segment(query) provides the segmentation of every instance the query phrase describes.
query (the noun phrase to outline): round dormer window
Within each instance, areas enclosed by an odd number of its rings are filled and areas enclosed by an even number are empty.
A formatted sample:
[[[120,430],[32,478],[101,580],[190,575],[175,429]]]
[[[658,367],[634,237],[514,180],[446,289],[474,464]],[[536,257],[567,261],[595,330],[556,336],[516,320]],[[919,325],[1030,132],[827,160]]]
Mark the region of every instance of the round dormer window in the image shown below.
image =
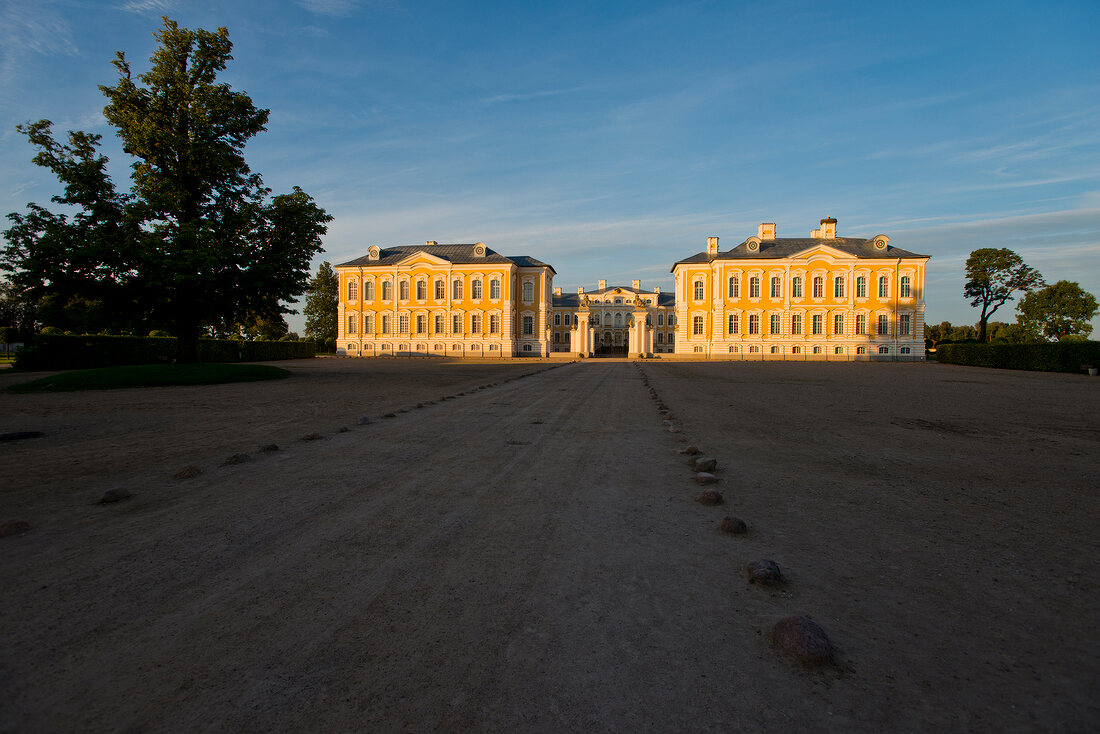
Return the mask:
[[[479,257],[485,256],[485,246],[480,244],[474,247],[474,254]]]
[[[875,249],[879,251],[885,251],[888,246],[889,238],[883,235],[880,235],[875,238],[873,242]]]
[[[753,240],[749,240],[747,244],[747,249],[751,252],[755,252],[759,251],[760,242]]]
[[[370,259],[375,260],[379,259],[380,253],[380,248],[377,246],[371,246],[368,251],[369,257]]]

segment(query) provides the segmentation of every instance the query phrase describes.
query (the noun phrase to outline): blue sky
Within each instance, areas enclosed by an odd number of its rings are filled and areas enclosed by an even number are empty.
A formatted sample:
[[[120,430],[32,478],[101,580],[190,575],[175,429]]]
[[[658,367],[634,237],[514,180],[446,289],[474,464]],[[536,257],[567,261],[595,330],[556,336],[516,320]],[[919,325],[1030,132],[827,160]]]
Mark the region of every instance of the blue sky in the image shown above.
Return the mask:
[[[974,323],[978,315],[962,297],[963,261],[978,247],[1012,247],[1051,282],[1069,278],[1100,297],[1100,2],[1062,2],[434,2],[323,0],[252,2],[191,0],[0,0],[0,210],[21,212],[28,201],[47,204],[57,182],[29,162],[33,151],[13,126],[48,117],[58,131],[81,129],[102,133],[118,184],[125,184],[128,165],[103,117],[99,84],[114,84],[113,54],[123,49],[136,70],[145,70],[162,14],[189,28],[229,28],[235,59],[222,77],[272,112],[267,130],[248,144],[247,159],[277,193],[299,184],[334,216],[323,257],[337,263],[363,254],[369,245],[482,241],[506,255],[528,254],[553,264],[566,291],[600,280],[671,288],[671,263],[704,249],[707,235],[719,235],[723,249],[755,233],[758,222],[776,221],[779,236],[806,236],[825,215],[837,217],[839,235],[865,237],[885,232],[897,246],[931,256],[926,297],[928,322]],[[1014,320],[1011,303],[993,317]]]

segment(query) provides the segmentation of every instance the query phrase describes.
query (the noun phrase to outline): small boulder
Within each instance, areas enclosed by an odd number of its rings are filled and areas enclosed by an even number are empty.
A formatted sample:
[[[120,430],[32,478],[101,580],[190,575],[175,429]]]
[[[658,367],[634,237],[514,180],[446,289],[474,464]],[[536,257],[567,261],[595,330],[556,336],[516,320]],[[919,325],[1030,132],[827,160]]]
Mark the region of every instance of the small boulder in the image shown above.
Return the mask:
[[[718,505],[723,503],[723,497],[721,493],[716,490],[708,489],[703,491],[697,496],[696,501],[705,505]]]
[[[372,421],[370,417],[366,415],[361,415],[357,421],[357,425],[369,425]]]
[[[240,464],[248,461],[251,458],[245,453],[238,453],[229,457],[223,462],[223,466]]]
[[[320,440],[324,437],[319,433],[310,433],[302,436],[300,440],[305,441],[311,441]]]
[[[667,430],[672,433],[678,433],[680,432],[680,428],[674,425],[670,425]]]
[[[694,465],[696,472],[712,472],[716,469],[717,463],[716,458],[703,457],[695,458]]]
[[[806,666],[819,666],[831,663],[834,657],[834,649],[825,631],[809,617],[802,615],[794,615],[779,620],[771,630],[771,641],[779,650]]]
[[[719,526],[719,530],[724,533],[731,534],[743,534],[747,533],[747,526],[744,520],[735,517],[725,516]]]
[[[699,484],[712,484],[717,482],[718,478],[714,474],[707,472],[698,472],[695,476],[695,481]]]
[[[32,527],[28,521],[22,520],[16,520],[0,524],[0,538],[6,537],[29,531]]]
[[[679,450],[679,453],[687,455],[696,455],[702,452],[700,450],[696,445],[689,445]]]
[[[203,470],[200,467],[193,465],[189,465],[179,470],[173,477],[177,479],[189,479],[201,475]]]
[[[268,453],[280,450],[277,444],[271,443],[259,447],[259,451],[264,453]]]
[[[99,504],[107,504],[122,501],[131,498],[132,494],[128,490],[121,488],[114,488],[106,491],[98,501]]]
[[[340,433],[345,433],[349,432],[349,428],[345,426],[343,426],[339,428],[337,432]]]
[[[763,559],[763,560],[754,561],[747,564],[746,569],[750,583],[759,583],[763,585],[776,585],[784,582],[784,578],[778,565],[772,560]]]

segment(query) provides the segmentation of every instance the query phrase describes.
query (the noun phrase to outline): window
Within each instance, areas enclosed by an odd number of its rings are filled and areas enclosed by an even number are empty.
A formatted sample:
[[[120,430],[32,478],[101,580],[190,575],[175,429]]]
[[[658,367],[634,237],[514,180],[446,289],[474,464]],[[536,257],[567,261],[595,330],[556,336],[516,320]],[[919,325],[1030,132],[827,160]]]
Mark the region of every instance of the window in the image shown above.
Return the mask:
[[[803,298],[803,277],[797,276],[792,279],[791,291],[791,298]]]
[[[889,331],[888,316],[884,314],[880,314],[877,318],[877,322],[876,333],[881,336],[884,335],[888,335]]]
[[[419,280],[416,285],[416,296],[418,300],[425,300],[427,297],[427,282],[423,280]]]
[[[899,298],[910,298],[912,295],[911,280],[910,276],[902,276],[900,281],[899,294]]]
[[[613,302],[617,305],[622,305],[624,299],[620,298],[615,298]]]
[[[388,314],[383,314],[381,317],[381,327],[382,334],[387,335],[391,333],[391,316]]]
[[[813,278],[813,298],[824,298],[824,278],[819,276]]]
[[[753,334],[757,335],[760,334],[760,314],[753,314],[749,316],[749,334]]]
[[[823,333],[823,316],[820,314],[816,314],[812,316],[812,334],[819,335]]]
[[[749,349],[750,353],[759,353],[760,349],[758,345],[751,345]]]
[[[771,314],[769,321],[769,333],[773,335],[777,335],[781,333],[781,318],[779,314]]]
[[[352,335],[357,333],[356,329],[357,325],[356,319],[356,315],[352,314],[347,317],[347,334]]]
[[[672,346],[674,342],[674,335],[670,333],[667,336],[667,345]]]
[[[740,297],[740,279],[736,276],[730,276],[728,282],[728,298],[735,299]]]
[[[792,314],[791,319],[791,331],[792,335],[798,335],[803,333],[803,318],[802,314]]]
[[[730,354],[731,353],[736,353],[739,351],[739,347],[735,345],[736,346],[730,346],[728,350]]]
[[[434,287],[435,299],[439,300],[443,300],[445,297],[445,282],[441,279],[436,279]]]
[[[856,280],[856,298],[867,298],[867,278],[864,276],[859,276]]]
[[[444,317],[441,315],[434,315],[434,334],[440,334],[444,333]]]
[[[867,316],[863,314],[856,315],[855,333],[858,335],[867,335]]]
[[[555,313],[554,316],[554,325],[556,326],[560,326],[561,324],[561,314],[559,313]]]
[[[879,277],[878,296],[880,299],[889,297],[889,280],[888,276],[884,275]]]
[[[856,351],[857,355],[863,355],[867,353],[866,347],[862,346],[858,346]]]
[[[572,319],[572,323],[574,327],[579,325],[578,315],[574,314]]]
[[[525,302],[533,302],[534,298],[534,284],[530,281],[523,282],[522,291],[522,297]]]
[[[774,299],[781,298],[781,278],[777,276],[772,276],[770,283],[770,296]]]
[[[760,278],[755,276],[750,278],[749,298],[760,298]]]
[[[600,326],[600,314],[596,313],[592,314],[591,321],[592,326]]]
[[[692,349],[694,353],[701,353],[704,351],[703,350],[702,346],[696,346]]]
[[[421,334],[425,334],[427,330],[427,316],[422,314],[416,316],[416,333]]]
[[[560,343],[560,339],[561,335],[559,332],[554,332],[553,337],[553,342],[556,343]]]
[[[410,319],[408,314],[399,314],[399,333],[405,334],[410,332]]]
[[[703,335],[704,331],[704,316],[693,316],[693,335]]]
[[[452,300],[459,300],[463,299],[463,283],[461,279],[454,279],[452,286]]]
[[[801,354],[802,349],[801,346],[793,346],[791,350],[792,354]]]
[[[657,318],[657,325],[660,326],[664,326],[664,314],[662,313],[658,313]]]
[[[889,354],[890,350],[891,349],[887,346],[880,346],[878,349],[878,353],[881,354]]]
[[[772,346],[770,349],[770,353],[773,354],[779,354],[780,352],[780,347],[778,346]]]
[[[471,298],[479,301],[482,297],[482,281],[480,278],[476,278],[471,281]]]
[[[358,296],[358,285],[357,281],[353,280],[349,280],[347,284],[347,300],[352,301],[357,300]]]
[[[476,334],[481,332],[481,314],[472,314],[471,317],[471,332]]]
[[[843,347],[839,346],[836,346],[834,350],[834,354],[840,355],[843,354]]]
[[[813,354],[821,354],[822,352],[822,347],[816,345],[813,349]]]
[[[373,324],[372,315],[368,313],[363,315],[363,333],[368,334],[372,333],[373,328]]]
[[[489,332],[492,334],[496,334],[500,332],[500,316],[496,314],[491,314],[489,320]]]
[[[409,281],[401,281],[399,284],[399,300],[408,300],[410,295]]]
[[[911,354],[911,348],[909,347],[902,347],[899,349],[899,353],[904,354]]]
[[[457,314],[452,316],[452,333],[458,335],[463,334],[463,329],[462,316]]]
[[[739,334],[740,330],[739,319],[739,314],[728,314],[728,334]]]
[[[695,280],[693,287],[693,297],[695,301],[702,301],[704,297],[704,284],[702,280]]]
[[[911,333],[911,320],[912,318],[910,314],[900,314],[899,329],[899,334],[903,336],[909,336]]]
[[[374,300],[374,285],[373,281],[369,280],[365,280],[363,284],[363,299],[366,301],[370,301]]]
[[[388,281],[384,281],[382,284],[382,301],[388,301],[392,300],[392,282]]]
[[[664,340],[664,333],[662,332],[658,332],[656,336],[656,342],[659,344],[663,344]]]
[[[834,283],[834,299],[841,299],[845,298],[845,278],[842,276],[836,276]]]
[[[833,335],[842,335],[844,332],[844,314],[835,314],[833,324]]]
[[[524,344],[523,347],[523,351],[528,352],[532,351],[532,348],[530,344]]]
[[[500,283],[500,279],[491,279],[489,288],[490,292],[490,299],[499,299],[501,296]]]
[[[523,316],[522,325],[522,333],[525,335],[534,335],[534,321],[532,316]],[[525,284],[525,288],[531,284]]]

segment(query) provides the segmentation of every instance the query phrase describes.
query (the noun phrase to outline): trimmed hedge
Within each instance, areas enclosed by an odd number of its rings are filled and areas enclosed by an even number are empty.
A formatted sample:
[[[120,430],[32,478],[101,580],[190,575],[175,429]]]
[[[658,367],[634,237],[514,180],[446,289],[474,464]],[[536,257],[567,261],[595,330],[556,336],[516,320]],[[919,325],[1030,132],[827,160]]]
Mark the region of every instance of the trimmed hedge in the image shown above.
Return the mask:
[[[169,363],[176,359],[176,339],[172,337],[142,337],[95,335],[81,336],[40,334],[35,337],[34,344],[18,353],[14,368],[24,370],[70,370],[125,365]],[[199,362],[244,362],[312,358],[316,353],[315,343],[308,341],[289,342],[269,341],[245,341],[202,339],[199,344]]]
[[[944,344],[937,347],[936,358],[939,363],[1009,369],[1078,373],[1086,366],[1100,367],[1100,341],[1066,341],[1053,343],[1009,344],[983,344],[961,343]]]

